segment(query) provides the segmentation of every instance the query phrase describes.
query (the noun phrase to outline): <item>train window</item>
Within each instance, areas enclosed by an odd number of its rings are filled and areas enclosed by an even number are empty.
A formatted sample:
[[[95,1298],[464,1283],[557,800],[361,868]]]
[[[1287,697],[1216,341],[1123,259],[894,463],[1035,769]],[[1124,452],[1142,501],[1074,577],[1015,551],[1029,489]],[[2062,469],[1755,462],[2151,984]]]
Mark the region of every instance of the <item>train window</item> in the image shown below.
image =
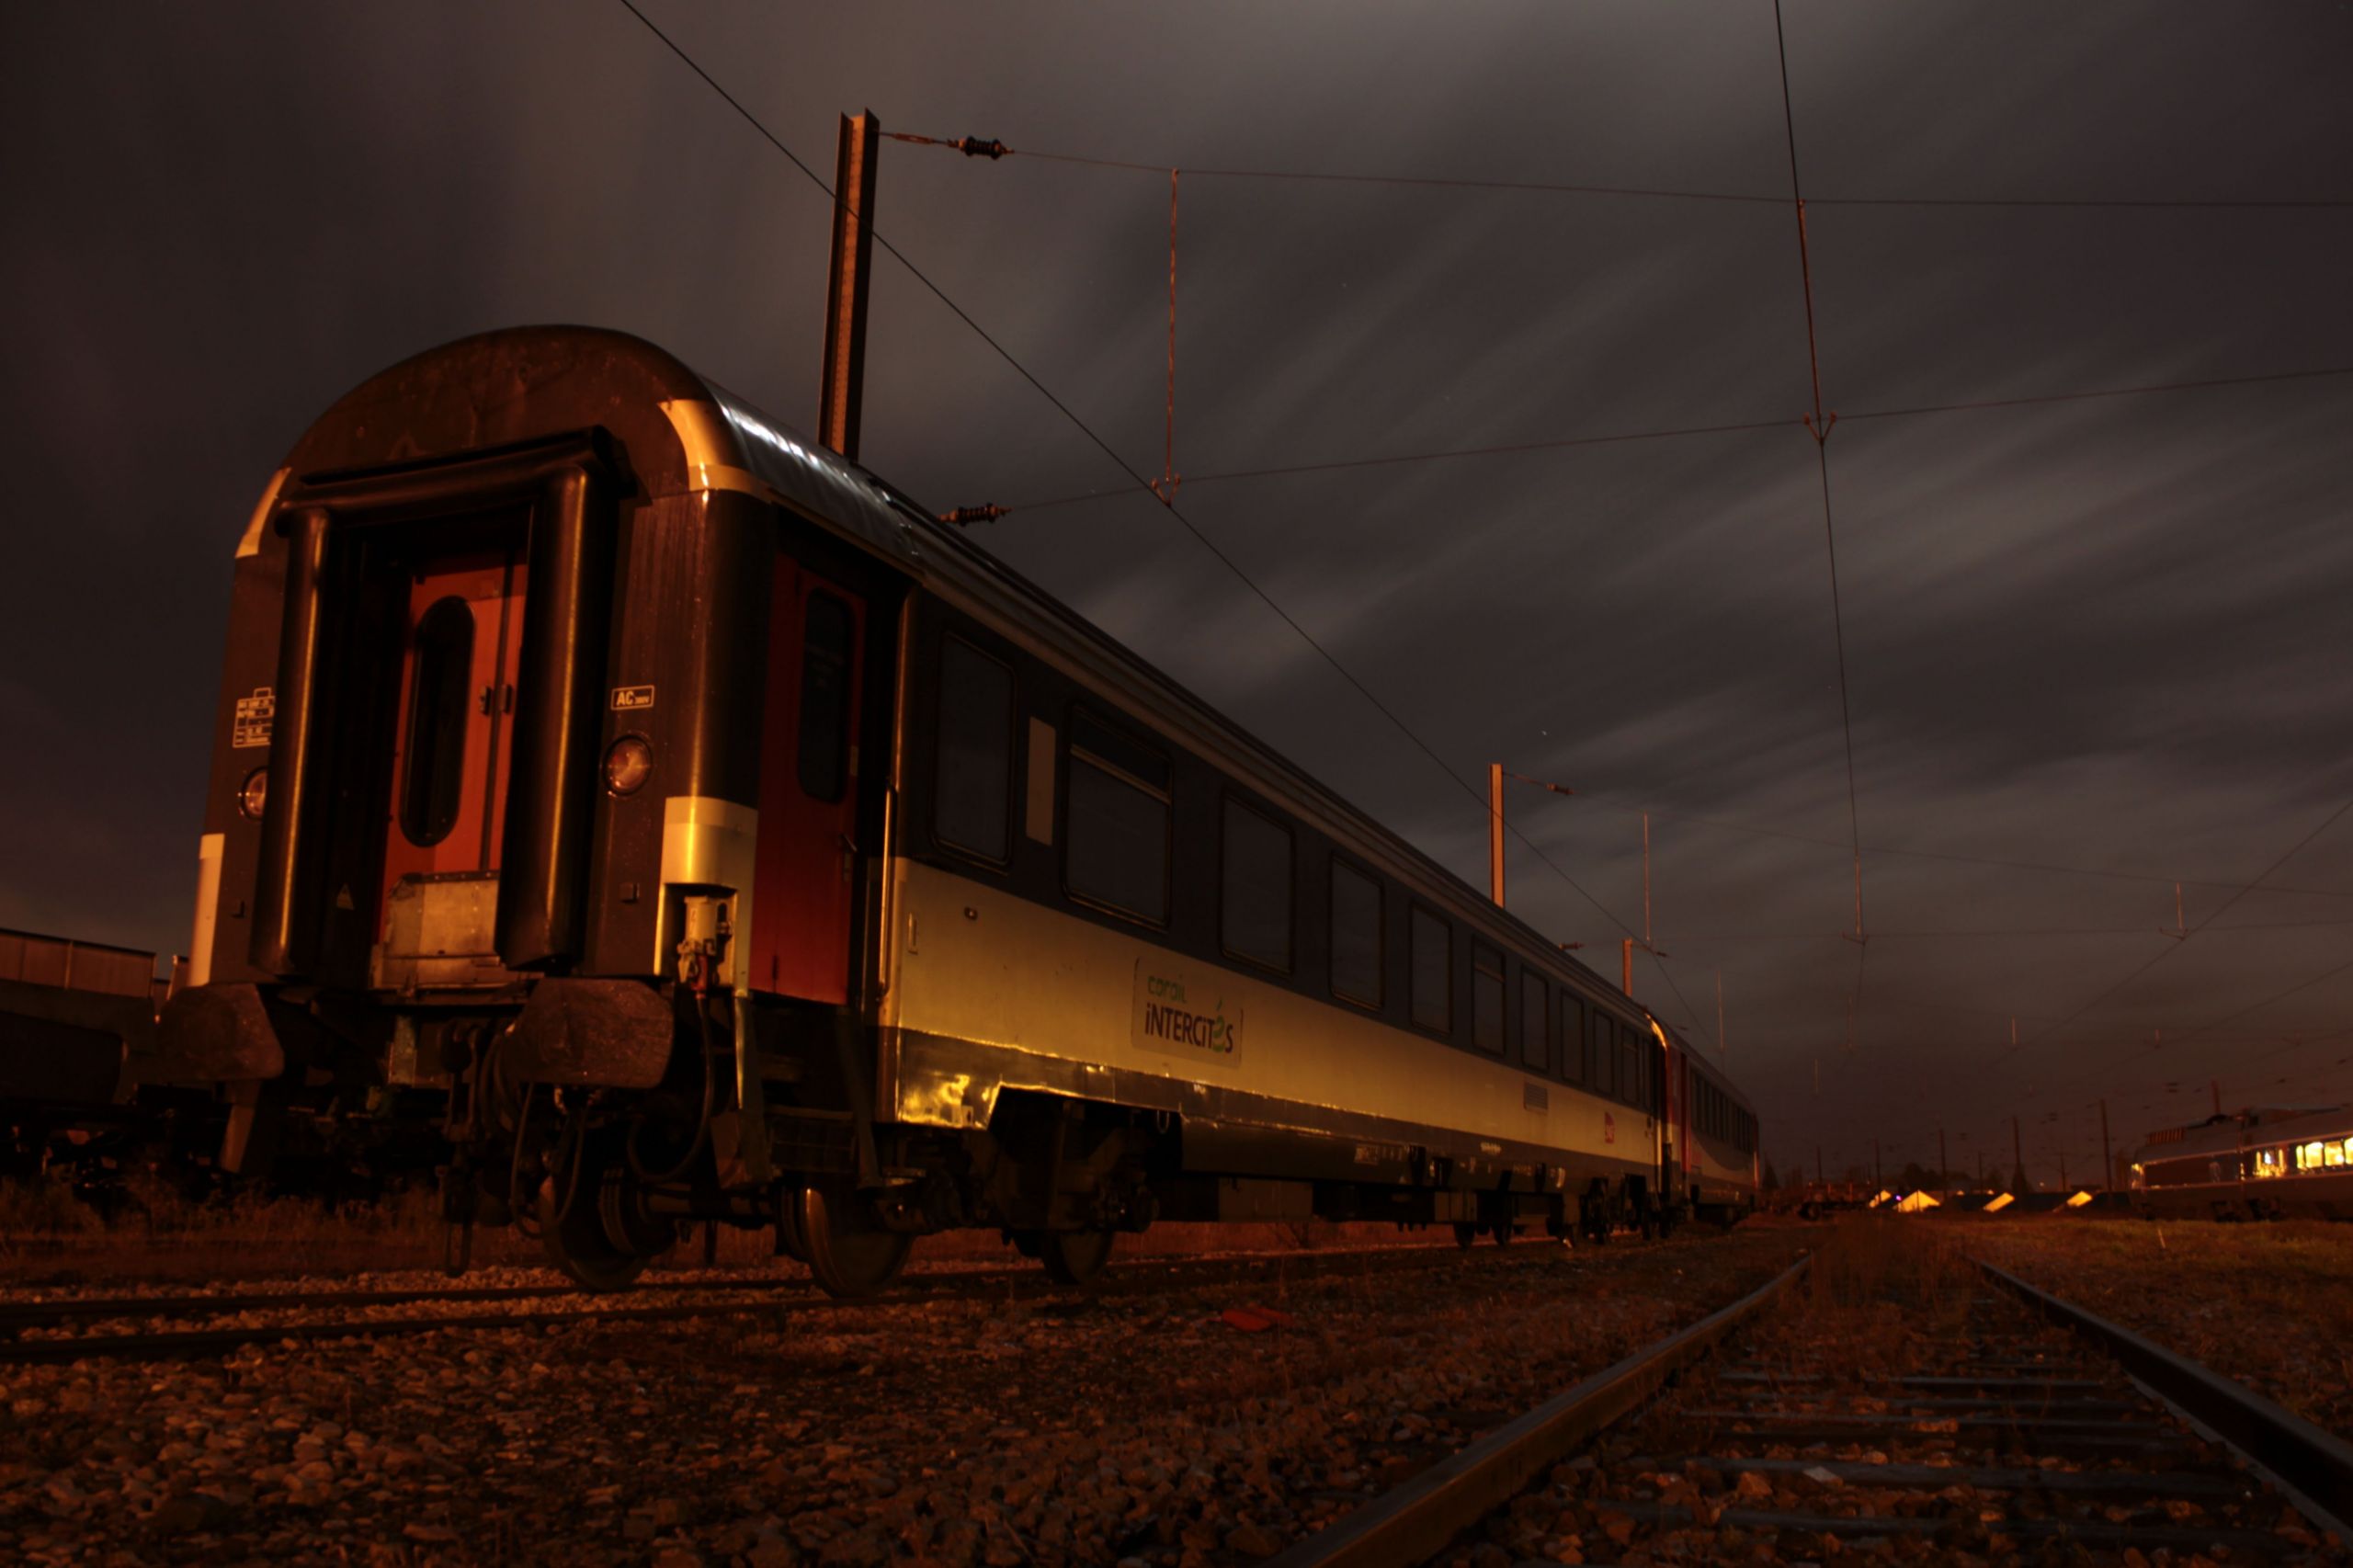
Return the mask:
[[[1550,1054],[1551,1027],[1548,988],[1542,976],[1535,971],[1523,970],[1519,1035],[1520,1055],[1523,1064],[1533,1073],[1549,1073],[1551,1069]]]
[[[1585,1009],[1581,1000],[1563,991],[1561,1000],[1561,1047],[1559,1071],[1562,1077],[1571,1083],[1583,1082],[1586,1075],[1585,1069]]]
[[[1066,884],[1074,897],[1157,924],[1165,922],[1168,900],[1171,777],[1169,762],[1082,712],[1074,713],[1070,730],[1065,859]]]
[[[1506,1049],[1505,990],[1505,970],[1502,953],[1474,939],[1472,947],[1472,1041],[1477,1048],[1501,1056]]]
[[[935,833],[942,843],[1000,864],[1007,858],[1015,683],[1011,668],[952,635],[944,643],[941,662],[934,820]]]
[[[1382,889],[1379,881],[1335,858],[1331,869],[1331,988],[1335,996],[1377,1009],[1382,1003]]]
[[[1440,916],[1417,905],[1412,908],[1409,930],[1410,1002],[1412,1022],[1424,1028],[1445,1033],[1452,1030],[1451,989],[1451,926]]]
[[[848,604],[830,594],[812,593],[805,604],[798,741],[798,778],[801,790],[813,800],[829,802],[840,800],[847,785],[851,702],[850,696],[855,617]]]
[[[1289,973],[1292,961],[1292,836],[1290,829],[1230,797],[1223,805],[1222,870],[1222,929],[1225,952]]]
[[[474,616],[466,600],[453,595],[433,603],[416,623],[410,678],[410,705],[404,739],[399,821],[403,834],[413,844],[424,847],[439,843],[454,828],[462,798],[466,732],[471,708]]]
[[[1589,1085],[1597,1095],[1612,1096],[1615,1090],[1615,1020],[1597,1010],[1589,1015],[1586,1045],[1587,1079]]]
[[[1639,1098],[1638,1054],[1630,1030],[1621,1027],[1618,1053],[1617,1094],[1630,1105],[1637,1102]]]

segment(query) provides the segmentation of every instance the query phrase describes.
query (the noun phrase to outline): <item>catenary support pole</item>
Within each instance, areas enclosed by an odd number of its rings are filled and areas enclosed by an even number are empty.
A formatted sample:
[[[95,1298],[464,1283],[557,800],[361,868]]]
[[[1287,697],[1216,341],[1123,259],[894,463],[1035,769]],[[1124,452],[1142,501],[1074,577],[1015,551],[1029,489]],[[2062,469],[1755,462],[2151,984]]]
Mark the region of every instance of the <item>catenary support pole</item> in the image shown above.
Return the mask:
[[[2103,1159],[2101,1186],[2103,1190],[2113,1190],[2115,1176],[2107,1105],[2104,1096],[2099,1103]]]
[[[824,446],[854,461],[858,452],[864,351],[880,131],[879,119],[870,111],[841,118],[819,417],[819,436]]]
[[[1500,763],[1493,763],[1489,767],[1490,847],[1491,894],[1494,903],[1500,908],[1506,905],[1504,770]]]

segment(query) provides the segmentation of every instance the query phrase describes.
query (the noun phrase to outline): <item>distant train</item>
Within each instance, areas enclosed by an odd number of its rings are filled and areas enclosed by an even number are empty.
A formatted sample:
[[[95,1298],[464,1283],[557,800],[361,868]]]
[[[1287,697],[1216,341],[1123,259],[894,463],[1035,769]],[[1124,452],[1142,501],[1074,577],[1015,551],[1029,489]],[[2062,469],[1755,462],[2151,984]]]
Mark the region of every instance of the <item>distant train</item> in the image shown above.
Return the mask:
[[[892,1278],[919,1233],[997,1227],[1062,1279],[1080,1279],[1154,1218],[1392,1220],[1495,1237],[1739,1219],[1756,1203],[1759,1126],[1751,1102],[1637,1004],[881,481],[756,412],[649,344],[608,331],[537,327],[468,338],[393,367],[344,397],[297,442],[241,539],[202,845],[192,975],[161,1018],[159,1078],[221,1087],[226,1168],[258,1168],[295,1129],[333,1114],[392,1140],[431,1130],[451,1221],[536,1225],[554,1260],[588,1288],[623,1286],[691,1220],[766,1225],[836,1294],[867,1293]]]
[[[2131,1157],[2131,1184],[2135,1206],[2147,1215],[2165,1217],[2229,1219],[2318,1218],[2335,1220],[2353,1219],[2353,1106],[2322,1109],[2250,1109],[2212,1117],[2200,1123],[2157,1132]]]
[[[0,929],[0,1174],[19,1176],[64,1172],[83,1185],[109,1181],[130,1159],[171,1159],[176,1143],[192,1160],[210,1162],[210,1148],[196,1152],[211,1117],[210,1097],[194,1090],[138,1089],[153,1051],[157,1010],[167,997],[172,978],[158,978],[155,953],[38,933]]]

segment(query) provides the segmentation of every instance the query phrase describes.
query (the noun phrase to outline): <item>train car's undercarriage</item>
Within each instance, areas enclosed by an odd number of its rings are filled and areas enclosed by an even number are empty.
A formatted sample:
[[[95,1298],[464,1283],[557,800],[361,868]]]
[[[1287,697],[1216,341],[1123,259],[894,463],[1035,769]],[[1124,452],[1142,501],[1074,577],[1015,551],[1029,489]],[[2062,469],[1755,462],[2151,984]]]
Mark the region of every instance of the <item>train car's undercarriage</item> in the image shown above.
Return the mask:
[[[540,1237],[552,1261],[588,1290],[623,1289],[695,1224],[775,1230],[777,1250],[806,1263],[824,1290],[840,1296],[869,1295],[896,1277],[916,1235],[958,1229],[995,1229],[1059,1281],[1079,1283],[1104,1267],[1120,1232],[1140,1233],[1160,1219],[1371,1221],[1449,1227],[1463,1246],[1528,1232],[1600,1242],[1620,1228],[1657,1234],[1684,1218],[1684,1206],[1661,1201],[1639,1174],[1466,1178],[1444,1156],[1423,1153],[1356,1179],[1233,1151],[1273,1146],[1299,1131],[1209,1127],[1166,1112],[1011,1088],[996,1096],[984,1125],[948,1128],[897,1125],[872,1114],[872,1037],[841,1009],[618,981],[541,981],[522,1007],[360,1010],[344,1016],[339,1040],[309,1041],[299,1077],[338,1080],[356,1058],[372,1060],[377,1085],[343,1096],[355,1108],[440,1096],[439,1179],[453,1264],[463,1267],[474,1225],[512,1225]],[[269,1155],[290,1127],[312,1124],[297,1088],[260,1084],[244,1143],[248,1166]]]

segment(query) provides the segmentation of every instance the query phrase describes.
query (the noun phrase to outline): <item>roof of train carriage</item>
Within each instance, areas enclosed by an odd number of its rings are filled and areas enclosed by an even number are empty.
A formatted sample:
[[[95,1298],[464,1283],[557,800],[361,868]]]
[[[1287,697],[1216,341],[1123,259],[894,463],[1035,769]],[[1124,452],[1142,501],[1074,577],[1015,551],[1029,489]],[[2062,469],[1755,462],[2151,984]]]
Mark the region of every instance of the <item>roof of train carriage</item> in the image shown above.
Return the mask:
[[[619,331],[566,324],[499,329],[434,347],[378,373],[339,399],[299,440],[256,510],[239,553],[251,553],[285,481],[344,473],[517,443],[600,425],[618,441],[635,480],[652,497],[716,488],[769,494],[940,593],[1001,619],[1256,788],[1290,804],[1359,853],[1422,883],[1468,921],[1506,927],[1600,999],[1632,1003],[1589,967],[1553,950],[1557,946],[1252,735],[1137,654],[883,481],[735,397],[653,343]]]

